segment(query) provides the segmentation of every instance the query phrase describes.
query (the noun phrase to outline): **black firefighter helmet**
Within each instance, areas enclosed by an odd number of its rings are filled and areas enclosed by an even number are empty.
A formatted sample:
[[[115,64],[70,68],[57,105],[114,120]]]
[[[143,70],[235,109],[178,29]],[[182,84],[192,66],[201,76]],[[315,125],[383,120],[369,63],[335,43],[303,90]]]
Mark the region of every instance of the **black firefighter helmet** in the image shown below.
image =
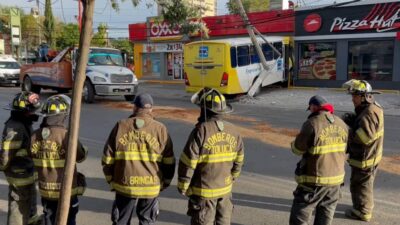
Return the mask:
[[[61,95],[56,95],[49,97],[43,105],[42,109],[41,110],[41,114],[44,116],[49,116],[63,114],[69,114],[70,107],[71,103],[71,99],[68,96],[60,94]]]
[[[231,113],[233,110],[231,105],[226,102],[226,100],[225,96],[218,91],[214,89],[205,87],[201,90],[193,95],[191,99],[191,102],[199,106],[200,107],[215,113],[218,114],[224,114]]]
[[[38,94],[31,92],[25,91],[19,92],[21,93],[16,94],[12,101],[5,109],[9,110],[26,112],[33,113],[39,108],[40,108],[41,104],[40,99]]]

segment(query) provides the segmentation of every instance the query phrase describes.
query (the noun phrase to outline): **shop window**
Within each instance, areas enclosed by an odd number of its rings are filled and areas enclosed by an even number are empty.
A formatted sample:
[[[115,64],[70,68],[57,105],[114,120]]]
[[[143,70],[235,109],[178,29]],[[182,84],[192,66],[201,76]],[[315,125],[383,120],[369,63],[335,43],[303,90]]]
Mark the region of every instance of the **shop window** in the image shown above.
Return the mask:
[[[273,58],[273,52],[272,48],[267,44],[265,43],[263,44],[262,45],[262,49],[264,56],[266,60],[266,61],[270,61],[273,60],[274,56]]]
[[[238,65],[239,67],[249,65],[250,63],[249,46],[238,46],[237,49],[237,53]]]
[[[260,63],[260,59],[255,48],[256,47],[252,45],[250,49],[250,52],[251,64],[258,63]]]
[[[303,43],[299,45],[300,50],[299,51],[300,55],[299,58],[298,75],[298,79],[309,79],[332,80],[336,80],[336,44],[332,42],[325,42],[321,43]]]
[[[391,81],[393,72],[393,65],[394,43],[393,41],[353,41],[349,43],[348,70],[348,78],[351,79],[376,80],[387,81]]]
[[[231,65],[232,68],[236,68],[237,66],[237,60],[236,47],[231,47],[230,49]]]

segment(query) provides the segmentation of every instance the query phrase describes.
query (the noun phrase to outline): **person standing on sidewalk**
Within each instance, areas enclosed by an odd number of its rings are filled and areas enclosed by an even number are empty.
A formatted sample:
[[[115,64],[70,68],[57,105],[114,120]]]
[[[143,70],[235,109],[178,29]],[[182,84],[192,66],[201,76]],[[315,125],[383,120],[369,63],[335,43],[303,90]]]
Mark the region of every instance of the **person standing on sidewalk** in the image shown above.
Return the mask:
[[[30,92],[21,92],[16,95],[10,105],[7,109],[12,111],[10,117],[5,123],[2,138],[0,153],[0,170],[4,172],[9,183],[8,210],[7,225],[16,225],[39,224],[41,219],[37,214],[36,199],[36,191],[33,160],[28,155],[28,150],[30,146],[30,141],[32,130],[32,124],[38,120],[38,116],[33,113],[40,107],[40,100],[37,94]]]
[[[58,207],[58,202],[60,198],[61,185],[64,172],[64,167],[67,154],[68,138],[66,123],[68,118],[71,100],[68,96],[62,95],[54,95],[47,99],[42,108],[41,112],[44,117],[39,129],[34,132],[31,139],[30,155],[32,156],[35,168],[38,173],[39,189],[41,197],[44,214],[44,225],[55,225],[56,215]],[[76,216],[79,210],[79,206],[78,195],[83,195],[86,185],[85,178],[83,174],[77,172],[76,166],[75,168],[71,194],[71,199],[67,225],[76,225]],[[87,150],[78,142],[76,161],[79,163],[85,161],[87,154]]]
[[[333,219],[336,207],[341,194],[341,185],[343,184],[345,173],[344,167],[346,158],[346,152],[348,137],[348,128],[342,119],[334,115],[334,107],[328,103],[326,99],[321,96],[315,95],[309,101],[309,109],[311,112],[307,120],[303,125],[300,132],[292,143],[291,146],[293,153],[302,157],[297,166],[295,173],[298,185],[296,189],[293,193],[294,197],[289,220],[289,225],[308,225],[311,215],[315,209],[315,214],[314,225],[330,225]]]
[[[350,189],[352,197],[353,208],[346,211],[345,215],[350,218],[365,221],[370,221],[372,217],[372,213],[374,205],[373,194],[373,187],[378,165],[382,158],[384,134],[384,115],[382,107],[375,101],[373,94],[380,94],[379,92],[373,91],[371,86],[367,81],[361,80],[351,80],[342,85],[348,89],[348,93],[352,95],[352,99],[355,109],[355,114],[345,114],[345,120],[351,128],[349,143],[349,163],[351,167]]]
[[[170,184],[175,172],[175,159],[173,149],[173,144],[166,127],[161,123],[155,120],[152,115],[153,101],[152,97],[148,94],[138,94],[133,102],[134,106],[133,115],[126,119],[120,120],[113,128],[105,145],[102,161],[103,171],[105,175],[107,182],[111,184],[111,188],[116,191],[116,195],[112,210],[111,218],[114,225],[130,225],[131,218],[134,210],[136,210],[140,225],[151,225],[155,224],[159,213],[159,203],[158,198],[160,191],[166,189]]]
[[[223,115],[232,112],[231,106],[227,104],[224,96],[216,90],[205,88],[192,97],[192,103],[200,106],[201,110],[200,116],[196,125],[189,137],[179,161],[178,174],[178,190],[181,194],[189,197],[188,210],[187,215],[191,217],[191,225],[227,225],[231,224],[231,218],[233,210],[233,205],[231,201],[231,193],[233,184],[240,174],[244,159],[244,147],[241,136],[234,125],[223,120]]]

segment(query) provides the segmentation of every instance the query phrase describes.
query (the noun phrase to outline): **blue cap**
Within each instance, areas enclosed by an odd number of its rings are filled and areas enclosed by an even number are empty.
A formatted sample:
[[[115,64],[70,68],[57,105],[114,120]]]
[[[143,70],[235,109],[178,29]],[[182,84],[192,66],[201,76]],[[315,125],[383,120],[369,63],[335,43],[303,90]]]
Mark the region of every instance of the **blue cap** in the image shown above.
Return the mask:
[[[316,96],[311,97],[309,101],[309,105],[308,110],[309,110],[311,105],[321,106],[329,102],[323,97],[318,95],[314,95]]]
[[[154,104],[153,99],[150,94],[144,93],[136,96],[133,102],[134,105],[139,108],[152,108],[153,104]]]

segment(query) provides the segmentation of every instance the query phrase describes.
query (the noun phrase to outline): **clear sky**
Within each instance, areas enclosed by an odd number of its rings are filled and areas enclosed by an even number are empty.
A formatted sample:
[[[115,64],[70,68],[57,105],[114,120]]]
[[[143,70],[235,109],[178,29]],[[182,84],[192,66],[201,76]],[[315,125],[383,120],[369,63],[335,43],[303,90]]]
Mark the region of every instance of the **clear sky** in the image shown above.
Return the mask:
[[[96,27],[100,23],[104,23],[108,24],[110,37],[128,37],[128,24],[146,21],[147,16],[155,16],[157,13],[157,9],[154,5],[153,7],[147,7],[154,2],[151,0],[142,0],[142,3],[136,9],[132,4],[130,0],[125,0],[125,2],[120,4],[120,12],[115,12],[112,8],[109,0],[95,0],[94,27]],[[62,21],[69,22],[76,22],[75,16],[77,15],[78,9],[78,4],[76,0],[52,0],[53,4],[53,14]],[[31,8],[36,6],[36,0],[1,0],[1,5],[15,6],[22,7],[26,13],[30,12]],[[217,14],[220,15],[227,14],[226,4],[227,0],[217,0]],[[307,4],[325,4],[334,2],[334,0],[301,0],[298,2],[303,2]],[[44,12],[44,4],[45,0],[40,0],[40,4],[41,16]],[[349,0],[338,0],[335,2],[347,1]]]

